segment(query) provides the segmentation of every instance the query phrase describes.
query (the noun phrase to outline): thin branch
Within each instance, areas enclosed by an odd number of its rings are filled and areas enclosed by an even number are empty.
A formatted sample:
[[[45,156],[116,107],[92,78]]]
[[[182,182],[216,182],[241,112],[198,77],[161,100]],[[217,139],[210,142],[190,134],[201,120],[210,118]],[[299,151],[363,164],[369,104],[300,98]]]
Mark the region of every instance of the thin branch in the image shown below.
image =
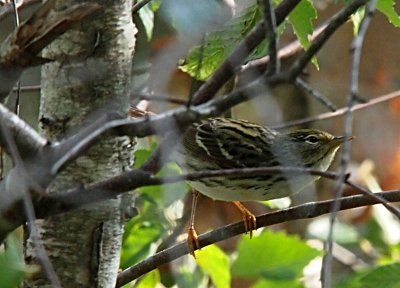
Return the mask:
[[[10,2],[5,4],[0,8],[0,22],[5,18],[10,15],[14,14],[14,12],[13,3]],[[21,2],[17,8],[18,8],[18,11],[22,9],[26,8],[35,4],[40,3],[43,1],[41,0],[25,0]]]
[[[183,129],[187,127],[187,126],[183,127],[176,127],[176,130],[170,132],[165,136],[163,140],[156,149],[145,162],[140,167],[141,170],[155,174],[160,171],[165,164],[169,161],[170,155],[175,149],[176,144],[177,144],[182,136],[179,129]]]
[[[135,98],[136,97],[141,100],[154,101],[167,102],[172,104],[185,105],[187,104],[187,100],[175,97],[171,97],[164,95],[149,95],[139,94],[141,95],[135,94]]]
[[[280,60],[288,58],[303,50],[303,48],[299,40],[295,40],[278,51],[278,57]],[[267,56],[257,59],[249,61],[247,64],[241,66],[240,71],[238,72],[243,73],[249,71],[247,70],[256,69],[265,69],[270,60],[270,58],[268,54]],[[308,38],[312,41],[325,29],[327,24],[324,24],[314,30],[312,35]]]
[[[193,97],[195,106],[196,105],[207,102],[212,99],[215,94],[234,74],[235,70],[262,41],[265,37],[265,29],[263,21],[262,21],[257,24],[241,42],[236,46],[234,50],[225,60],[215,72],[207,80],[200,88]],[[276,25],[280,25],[286,17],[296,6],[301,0],[284,0],[275,8]]]
[[[21,155],[22,159],[36,155],[47,143],[47,139],[43,137],[39,134],[25,122],[12,112],[0,103],[0,120],[6,129],[10,130],[19,152]],[[5,137],[1,132],[0,134],[0,146],[6,149],[4,151],[9,151],[7,139]]]
[[[189,253],[186,242],[182,242],[174,246],[164,250],[126,269],[119,274],[116,286],[118,288],[159,267],[164,264],[172,261]],[[313,202],[300,205],[290,208],[262,215],[257,217],[257,227],[265,227],[292,220],[314,218],[329,213],[332,204],[334,200],[327,200],[329,201]],[[199,236],[200,245],[203,247],[222,241],[237,235],[245,233],[245,228],[243,222],[238,222],[214,230],[203,234]],[[346,210],[358,207],[379,204],[377,200],[364,195],[356,195],[339,199],[341,210]],[[400,190],[377,193],[380,196],[391,202],[396,202],[400,201]]]
[[[132,9],[132,13],[133,15],[139,12],[139,10],[152,1],[153,0],[143,0],[139,2],[137,2],[137,3],[133,5]]]
[[[345,181],[345,173],[348,163],[350,160],[350,151],[351,143],[345,142],[342,148],[342,152],[338,171],[339,175],[335,186],[334,201],[331,208],[329,231],[327,240],[324,247],[325,253],[322,266],[321,275],[321,283],[323,288],[331,288],[331,281],[332,265],[333,257],[332,253],[333,245],[333,235],[334,227],[338,212],[340,209],[340,202],[336,201],[342,197],[343,189],[343,184]],[[355,95],[358,95],[358,86],[359,66],[360,62],[362,45],[365,37],[366,31],[369,25],[373,11],[375,10],[377,0],[372,0],[369,4],[367,12],[361,22],[359,30],[352,45],[352,50],[353,54],[351,66],[350,88],[350,92],[347,98],[347,107],[348,109],[345,114],[344,133],[344,137],[352,135],[353,117],[354,115],[350,108],[354,105]]]
[[[44,248],[40,239],[40,235],[38,231],[37,223],[35,222],[36,218],[31,196],[30,192],[31,190],[40,192],[41,189],[27,171],[15,144],[11,131],[0,121],[0,132],[6,140],[14,163],[15,163],[15,168],[20,176],[20,182],[17,187],[12,187],[13,193],[23,197],[24,210],[32,236],[33,244],[36,249],[37,257],[52,285],[57,288],[61,288],[62,287],[51,263],[45,252]]]
[[[357,104],[353,106],[349,109],[348,107],[341,108],[334,112],[330,112],[321,114],[316,116],[297,120],[276,125],[271,128],[278,129],[282,129],[305,124],[336,117],[343,115],[349,110],[353,112],[366,108],[382,103],[389,101],[395,98],[400,97],[400,90],[394,92],[377,97],[368,101],[367,103]]]
[[[161,177],[155,177],[152,173],[139,168],[99,182],[65,191],[58,191],[58,193],[52,193],[47,197],[39,199],[35,204],[37,216],[39,218],[45,218],[57,214],[63,213],[83,206],[88,204],[113,198],[122,193],[130,191],[144,186],[148,186],[168,184],[183,181],[193,181],[204,178],[211,177],[252,176],[287,173],[296,174],[307,174],[324,177],[335,181],[338,177],[337,173],[328,171],[323,172],[318,170],[295,167],[278,167],[264,167],[252,168],[230,169],[210,171],[201,171],[187,174]]]
[[[41,90],[41,85],[34,85],[30,86],[26,86],[20,87],[20,91],[23,92],[36,92]],[[18,91],[18,86],[17,88],[13,88],[12,92],[14,92]]]
[[[365,4],[369,0],[355,0],[349,4],[336,14],[329,20],[329,23],[323,31],[316,38],[312,43],[308,50],[292,65],[288,72],[287,79],[295,79],[299,75],[300,75],[306,66],[312,58],[321,48],[337,29],[344,24],[353,13],[359,8]]]
[[[265,27],[266,33],[266,37],[268,40],[268,45],[270,61],[266,74],[268,76],[276,74],[280,69],[280,64],[277,51],[278,49],[278,40],[277,27],[275,15],[273,8],[272,1],[268,0],[263,0],[262,3],[264,18]]]
[[[295,83],[297,86],[304,90],[308,93],[315,98],[325,106],[326,106],[332,111],[336,111],[337,109],[336,105],[335,105],[328,99],[319,92],[312,87],[307,83],[300,78],[296,78]]]

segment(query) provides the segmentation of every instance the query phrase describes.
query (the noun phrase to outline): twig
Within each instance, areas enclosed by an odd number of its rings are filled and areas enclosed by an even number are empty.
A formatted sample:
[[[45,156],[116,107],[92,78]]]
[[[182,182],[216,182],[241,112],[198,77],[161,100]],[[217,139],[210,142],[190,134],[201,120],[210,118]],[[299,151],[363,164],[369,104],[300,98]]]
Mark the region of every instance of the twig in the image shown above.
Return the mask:
[[[158,253],[126,269],[119,274],[116,287],[118,288],[166,263],[170,262],[189,253],[186,242],[183,242]],[[313,218],[328,213],[334,200],[327,200],[329,201],[313,202],[300,205],[290,208],[262,215],[257,217],[257,227],[264,227],[292,220]],[[238,222],[214,230],[203,234],[199,236],[200,245],[203,247],[222,241],[237,235],[245,233],[244,222]],[[339,199],[341,210],[346,210],[358,207],[379,204],[377,200],[364,195],[356,195]],[[377,193],[380,196],[391,202],[395,202],[400,201],[400,190]]]
[[[13,14],[14,12],[13,3],[10,2],[5,4],[0,8],[0,21],[2,20],[8,16]],[[24,0],[17,8],[19,9],[17,10],[23,9],[35,4],[42,2],[42,0]]]
[[[20,87],[20,91],[23,92],[33,92],[40,91],[41,87],[41,85],[33,85],[31,86],[26,86]],[[12,92],[14,92],[18,91],[18,87],[12,90]]]
[[[277,125],[275,125],[271,128],[278,129],[288,128],[294,126],[301,125],[313,122],[327,119],[343,115],[349,110],[353,112],[379,104],[384,102],[389,101],[395,98],[400,97],[400,90],[394,92],[377,97],[368,101],[367,103],[357,104],[353,106],[349,109],[348,107],[341,108],[334,112],[330,112],[321,114],[316,116],[298,120],[293,121],[284,123]]]
[[[337,29],[346,22],[351,15],[360,7],[364,5],[369,0],[355,0],[349,4],[336,14],[329,20],[329,23],[326,27],[315,39],[312,43],[308,50],[295,62],[289,70],[287,77],[289,79],[294,79],[301,74],[305,67],[321,48]]]
[[[262,3],[264,17],[264,21],[266,29],[266,37],[268,40],[268,45],[270,61],[268,68],[266,71],[267,76],[273,75],[279,72],[280,66],[277,50],[278,50],[278,42],[277,25],[275,15],[273,8],[272,1],[268,0],[263,0]]]
[[[145,162],[140,167],[141,170],[155,174],[161,170],[164,166],[170,159],[170,155],[175,149],[176,143],[178,143],[182,134],[179,129],[185,128],[183,127],[176,127],[176,130],[170,132],[165,136],[163,140],[156,149]]]
[[[303,51],[303,47],[301,45],[299,40],[295,40],[278,51],[278,58],[280,59],[284,59],[288,58],[301,51]],[[247,70],[256,69],[265,69],[270,60],[270,58],[268,54],[267,56],[257,59],[249,61],[247,64],[241,66],[240,71],[240,73],[243,73],[249,71]],[[314,30],[312,35],[308,38],[312,41],[326,28],[326,24],[324,24]]]
[[[333,104],[330,100],[323,96],[323,95],[308,84],[298,77],[297,79],[296,77],[295,83],[297,86],[304,90],[330,109],[332,111],[336,111],[337,109],[336,105]]]
[[[328,236],[324,249],[325,253],[322,266],[321,275],[321,283],[323,288],[331,288],[331,283],[332,264],[333,258],[332,252],[333,246],[333,231],[338,212],[340,209],[340,202],[337,200],[342,197],[343,189],[343,184],[345,181],[345,173],[350,157],[350,152],[351,142],[345,142],[342,148],[342,152],[338,171],[339,175],[335,186],[334,201],[331,208],[331,213],[329,218],[330,222]],[[361,55],[362,44],[364,40],[366,31],[369,25],[371,17],[376,5],[377,0],[372,0],[369,4],[367,12],[361,22],[359,30],[352,45],[352,50],[353,54],[351,66],[350,88],[350,92],[347,98],[347,107],[348,109],[345,114],[344,133],[344,137],[352,135],[353,115],[351,108],[354,104],[355,99],[355,95],[358,95],[358,85],[359,67]]]
[[[141,100],[154,101],[166,102],[174,104],[182,105],[186,105],[187,104],[187,100],[175,97],[172,97],[164,95],[143,95],[145,94],[137,95],[137,94],[134,96]]]
[[[143,0],[139,2],[137,2],[137,3],[133,5],[132,9],[132,13],[133,15],[137,13],[138,13],[139,10],[152,1],[153,0]]]
[[[32,189],[37,192],[44,194],[41,188],[30,175],[27,171],[15,144],[13,137],[8,128],[0,121],[0,134],[2,134],[8,143],[10,153],[15,164],[15,168],[19,173],[21,179],[18,187],[14,187],[13,192],[22,197],[24,206],[24,212],[26,216],[32,237],[34,247],[35,247],[38,261],[42,266],[46,274],[52,285],[57,288],[61,288],[62,287],[51,263],[47,256],[41,240],[37,225],[35,213],[30,192]]]

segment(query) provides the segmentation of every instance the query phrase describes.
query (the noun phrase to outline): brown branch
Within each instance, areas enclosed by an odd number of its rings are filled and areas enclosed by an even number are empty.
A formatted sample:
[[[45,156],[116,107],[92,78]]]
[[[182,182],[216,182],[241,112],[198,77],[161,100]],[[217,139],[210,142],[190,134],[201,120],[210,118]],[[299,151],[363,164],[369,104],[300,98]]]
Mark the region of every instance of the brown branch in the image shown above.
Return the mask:
[[[264,22],[266,33],[266,38],[268,39],[268,43],[269,59],[270,61],[268,69],[266,72],[267,76],[273,75],[280,71],[280,64],[278,54],[278,40],[277,25],[275,17],[275,14],[273,10],[273,5],[271,0],[263,0],[262,5],[264,18]]]
[[[332,112],[325,113],[315,116],[311,117],[288,122],[273,126],[272,128],[277,129],[282,129],[314,122],[344,115],[350,108],[345,107]],[[354,112],[359,110],[373,106],[384,102],[389,101],[395,98],[400,97],[400,90],[394,92],[380,96],[370,100],[366,103],[357,104],[351,107],[350,110]]]
[[[278,51],[278,57],[280,60],[288,58],[303,50],[303,48],[299,40],[295,40]],[[265,69],[270,60],[270,59],[269,55],[267,55],[261,58],[249,61],[247,64],[241,66],[240,71],[240,73],[243,73],[249,71],[247,70],[260,69]],[[309,36],[310,41],[312,41],[326,28],[326,24],[325,24],[313,30],[313,34]]]
[[[164,250],[126,269],[119,274],[116,286],[118,288],[159,267],[164,264],[172,261],[189,253],[186,242],[183,242],[174,246]],[[327,200],[329,201],[313,202],[300,205],[290,208],[262,215],[257,217],[257,228],[265,227],[292,220],[314,218],[329,213],[333,200]],[[200,245],[203,247],[225,240],[237,235],[245,233],[245,228],[242,221],[225,226],[203,234],[199,236]],[[364,195],[357,195],[342,198],[338,200],[340,204],[340,210],[345,210],[365,206],[379,204],[377,200]],[[388,201],[393,202],[400,201],[400,190],[376,193]]]
[[[40,199],[35,203],[37,218],[44,218],[69,211],[92,203],[109,199],[115,197],[119,194],[139,188],[138,187],[168,184],[187,180],[192,181],[211,177],[252,176],[287,173],[308,174],[323,177],[334,180],[338,180],[338,173],[327,171],[323,172],[318,170],[298,167],[278,167],[264,167],[252,168],[230,169],[210,171],[202,171],[180,175],[160,177],[156,177],[150,172],[145,171],[139,168],[131,171],[126,172],[106,180],[94,183],[86,186],[59,192],[60,193],[48,193],[51,195]],[[362,193],[366,193],[368,197],[373,197],[363,189],[359,189],[356,185],[346,179],[346,183],[357,189]],[[389,210],[397,210],[390,207]],[[386,202],[381,203],[386,206]],[[399,215],[400,212],[394,212]]]
[[[342,197],[343,193],[343,184],[346,180],[345,175],[350,158],[350,153],[351,143],[347,142],[343,144],[338,171],[339,177],[336,182],[334,193],[334,202],[332,205],[329,218],[330,225],[329,226],[328,237],[324,246],[325,254],[323,258],[321,274],[321,283],[323,288],[331,288],[331,280],[333,256],[332,250],[333,248],[333,235],[334,227],[340,206],[338,199]],[[359,75],[359,67],[361,56],[361,51],[367,28],[370,22],[372,13],[375,9],[377,0],[371,0],[365,14],[361,22],[359,30],[354,40],[352,47],[353,56],[352,54],[350,85],[349,93],[347,97],[347,107],[348,109],[345,114],[344,127],[344,137],[352,135],[352,130],[354,115],[351,109],[356,99],[355,95],[358,95]],[[398,218],[399,220],[399,214],[397,213]]]

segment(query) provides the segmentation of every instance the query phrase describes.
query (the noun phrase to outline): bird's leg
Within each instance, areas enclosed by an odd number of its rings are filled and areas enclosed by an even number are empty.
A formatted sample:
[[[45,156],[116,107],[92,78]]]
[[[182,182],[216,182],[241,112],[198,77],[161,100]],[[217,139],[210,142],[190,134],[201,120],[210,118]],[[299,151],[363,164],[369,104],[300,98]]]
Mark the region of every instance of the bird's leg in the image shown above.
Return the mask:
[[[244,224],[245,228],[246,234],[249,233],[250,237],[251,240],[252,236],[252,232],[257,229],[256,221],[256,217],[246,208],[238,201],[233,201],[233,202],[241,211],[243,215]]]
[[[192,208],[191,213],[190,222],[188,230],[188,234],[187,243],[190,254],[195,258],[196,258],[195,254],[195,250],[201,249],[198,238],[197,234],[194,227],[194,223],[196,208],[199,192],[195,190],[193,192]]]

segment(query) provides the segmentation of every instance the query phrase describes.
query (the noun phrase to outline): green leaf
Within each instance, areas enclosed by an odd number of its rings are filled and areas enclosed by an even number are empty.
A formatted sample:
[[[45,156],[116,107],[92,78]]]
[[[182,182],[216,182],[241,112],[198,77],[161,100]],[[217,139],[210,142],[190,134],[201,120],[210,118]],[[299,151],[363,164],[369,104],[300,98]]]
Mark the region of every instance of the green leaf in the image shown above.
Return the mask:
[[[261,277],[269,280],[278,281],[293,281],[301,276],[303,268],[313,259],[322,253],[310,247],[296,236],[288,236],[282,232],[276,233],[267,230],[261,234],[251,239],[247,237],[243,238],[238,247],[238,257],[234,263],[232,269],[232,274],[236,276],[241,276],[251,278]]]
[[[229,288],[231,279],[230,275],[229,266],[229,262],[228,258],[221,249],[214,245],[211,245],[206,247],[201,251],[197,253],[197,263],[203,270],[209,274],[216,288]]]
[[[152,39],[153,32],[154,28],[154,13],[158,10],[161,3],[161,0],[154,0],[149,3],[148,3],[139,10],[138,13],[142,21],[145,28],[146,34],[149,41]],[[141,1],[137,1],[137,3],[144,1],[142,0]]]
[[[138,13],[142,21],[145,28],[147,37],[149,41],[153,38],[152,37],[154,26],[154,13],[148,5],[146,5],[140,9]]]
[[[353,23],[353,31],[354,35],[357,35],[359,28],[360,25],[363,18],[365,14],[365,7],[360,7],[351,17],[351,19]]]
[[[136,168],[141,166],[149,157],[154,151],[155,150],[157,146],[157,142],[154,141],[150,143],[150,148],[148,149],[141,149],[137,150],[134,152],[135,162],[134,167]]]
[[[381,226],[376,220],[375,218],[371,218],[366,225],[365,236],[369,242],[373,245],[374,249],[378,250],[380,253],[384,253],[386,255],[390,255],[391,249],[389,244],[386,239],[385,239],[383,230]]]
[[[124,269],[146,258],[149,254],[155,252],[151,250],[152,244],[157,242],[163,234],[165,230],[161,224],[157,223],[148,222],[148,221],[143,222],[136,217],[131,220],[135,225],[127,225],[125,231],[120,263],[120,267]]]
[[[276,281],[264,279],[262,279],[258,281],[250,288],[304,288],[304,286],[299,280],[289,281]]]
[[[284,209],[290,207],[291,201],[290,197],[284,197],[282,198],[274,199],[266,201],[257,201],[261,203],[263,203],[262,204],[274,209]]]
[[[194,270],[189,269],[188,265],[183,266],[183,265],[178,268],[179,273],[175,274],[174,280],[175,280],[178,287],[178,288],[197,287],[201,287],[205,286],[200,284],[204,281],[204,275],[201,269],[196,267]],[[173,284],[166,286],[169,287],[173,285]]]
[[[292,25],[293,29],[301,44],[306,51],[311,45],[308,36],[313,34],[313,27],[312,20],[317,18],[317,14],[316,10],[311,2],[307,0],[302,0],[289,15],[288,22]],[[318,70],[319,66],[315,55],[312,59],[312,61]]]
[[[400,263],[395,263],[387,265],[381,266],[375,269],[360,279],[363,288],[396,288],[400,287]]]
[[[137,190],[143,191],[139,198],[141,198],[158,205],[160,207],[167,207],[177,200],[182,199],[189,187],[185,182],[179,182],[175,183],[156,186],[141,187]],[[135,151],[134,155],[135,157],[135,167],[139,167],[147,160],[157,147],[157,143],[153,141],[150,145],[150,150],[142,149]],[[181,169],[175,163],[171,162],[164,166],[164,168],[155,176],[161,177],[169,175],[176,175],[181,173]]]
[[[22,246],[20,242],[14,233],[7,236],[7,246],[4,252],[0,254],[0,282],[2,288],[12,288],[19,287],[20,283],[32,273],[36,271],[38,267],[29,267],[25,265],[23,258]]]
[[[120,266],[125,268],[142,260],[154,252],[155,247],[153,244],[158,242],[163,237],[167,229],[172,225],[166,215],[165,210],[172,204],[183,197],[187,190],[187,184],[183,182],[173,184],[154,186],[142,187],[138,189],[142,192],[136,201],[139,212],[139,216],[132,219],[126,224],[121,255]],[[135,167],[138,167],[144,163],[154,151],[157,146],[157,142],[152,142],[149,150],[139,150],[135,151]],[[179,167],[174,163],[169,163],[156,175],[160,177],[171,174],[175,175],[180,173]]]
[[[400,18],[395,9],[395,6],[396,4],[394,0],[379,0],[376,7],[377,9],[378,10],[384,14],[388,18],[389,22],[393,24],[396,27],[400,27]]]
[[[222,27],[214,32],[209,34],[205,39],[203,54],[201,56],[201,49],[199,45],[190,50],[184,64],[180,66],[181,70],[200,80],[206,80],[218,67],[222,62],[233,50],[236,46],[248,33],[262,17],[262,14],[258,5],[251,5],[236,15]],[[196,75],[198,69],[197,67],[201,59],[201,67],[199,75]],[[262,46],[260,50],[265,50]],[[267,45],[264,42],[264,47]]]
[[[139,288],[155,288],[158,284],[160,282],[160,278],[159,271],[157,270],[153,270],[148,273],[142,278],[137,286],[134,287]]]
[[[364,288],[362,284],[360,282],[360,278],[368,273],[368,271],[366,270],[359,270],[352,274],[348,275],[344,275],[339,278],[341,278],[337,284],[332,287],[336,288]]]

